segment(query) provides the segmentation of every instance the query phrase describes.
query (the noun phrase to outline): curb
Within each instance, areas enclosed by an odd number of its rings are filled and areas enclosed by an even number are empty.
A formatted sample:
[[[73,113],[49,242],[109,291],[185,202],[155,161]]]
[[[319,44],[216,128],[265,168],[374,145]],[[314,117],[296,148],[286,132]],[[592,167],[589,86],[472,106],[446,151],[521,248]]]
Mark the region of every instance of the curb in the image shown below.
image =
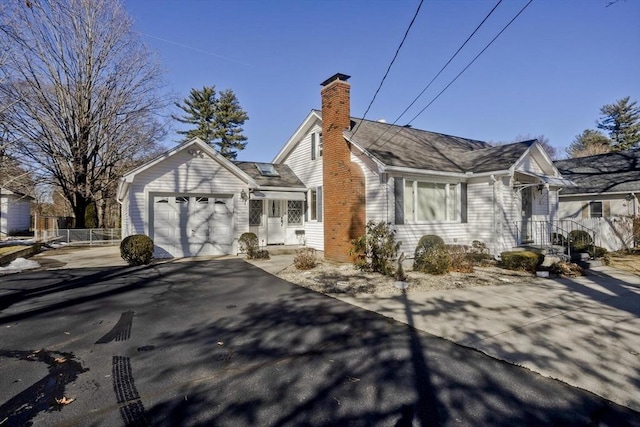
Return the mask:
[[[21,257],[23,258],[27,258],[32,256],[40,251],[41,245],[39,242],[30,246],[25,247],[22,249],[17,250],[0,256],[0,266],[4,266],[10,263],[16,259]]]

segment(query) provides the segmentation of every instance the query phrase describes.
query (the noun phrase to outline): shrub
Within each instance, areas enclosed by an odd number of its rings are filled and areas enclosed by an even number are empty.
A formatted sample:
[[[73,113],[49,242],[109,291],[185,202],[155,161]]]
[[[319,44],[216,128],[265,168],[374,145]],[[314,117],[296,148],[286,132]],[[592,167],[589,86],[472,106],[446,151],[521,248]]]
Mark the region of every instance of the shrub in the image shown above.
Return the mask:
[[[352,240],[352,247],[350,251],[350,255],[355,256],[354,265],[361,270],[377,272],[386,275],[392,275],[394,271],[393,261],[402,242],[395,242],[395,231],[390,228],[391,223],[369,221],[366,226],[366,234],[356,239]]]
[[[314,268],[317,264],[316,250],[312,248],[306,247],[298,250],[294,259],[294,263],[295,267],[299,270],[308,270]]]
[[[416,252],[420,248],[427,248],[435,246],[440,246],[444,247],[445,245],[444,240],[440,237],[436,235],[423,235],[420,239],[416,248]]]
[[[414,259],[414,270],[435,275],[444,274],[450,270],[451,266],[451,257],[449,252],[446,247],[439,245],[431,246],[426,248],[422,247],[420,251],[416,250],[417,255]]]
[[[450,267],[449,271],[454,271],[464,273],[473,273],[473,260],[469,257],[470,253],[468,252],[469,248],[463,245],[447,245],[446,248],[450,258]]]
[[[253,259],[270,259],[270,255],[268,250],[262,249],[255,251],[254,256],[253,254]]]
[[[239,241],[239,249],[241,253],[245,253],[248,259],[252,259],[257,258],[257,253],[259,249],[259,242],[257,237],[255,233],[249,232],[245,232],[240,236]]]
[[[120,245],[120,249],[121,257],[130,265],[138,265],[149,264],[153,258],[154,245],[152,239],[146,235],[136,234],[124,238]]]
[[[587,248],[588,246],[592,245],[593,241],[590,234],[583,230],[572,230],[569,234],[569,241],[572,247],[578,249],[578,248],[583,249]]]
[[[489,252],[489,249],[484,242],[474,240],[471,247],[466,254],[466,259],[473,264],[484,264],[489,261],[493,258]]]
[[[534,273],[541,262],[542,256],[534,252],[528,251],[508,251],[501,253],[501,260],[499,264],[501,267],[512,270],[525,270]]]

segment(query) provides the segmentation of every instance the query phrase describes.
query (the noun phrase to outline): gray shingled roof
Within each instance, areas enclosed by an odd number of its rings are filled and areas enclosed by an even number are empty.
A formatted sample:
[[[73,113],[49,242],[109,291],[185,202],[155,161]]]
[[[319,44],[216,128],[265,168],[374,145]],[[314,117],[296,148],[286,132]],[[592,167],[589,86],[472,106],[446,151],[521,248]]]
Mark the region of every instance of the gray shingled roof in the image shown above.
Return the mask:
[[[505,170],[512,166],[535,141],[528,141],[499,146],[492,146],[486,142],[464,138],[379,122],[352,118],[352,131],[345,131],[345,136],[350,139],[355,132],[355,137],[353,141],[370,153],[385,165],[390,166],[461,173],[472,172],[483,172]]]
[[[260,186],[283,187],[295,187],[304,188],[305,186],[293,172],[287,164],[273,164],[274,167],[279,176],[263,176],[256,166],[256,163],[265,163],[263,162],[256,162],[234,161],[234,164],[253,179]]]
[[[569,179],[575,183],[577,187],[567,187],[561,195],[573,194],[619,192],[640,192],[640,150],[627,150],[599,155],[555,161],[554,164],[564,178]]]

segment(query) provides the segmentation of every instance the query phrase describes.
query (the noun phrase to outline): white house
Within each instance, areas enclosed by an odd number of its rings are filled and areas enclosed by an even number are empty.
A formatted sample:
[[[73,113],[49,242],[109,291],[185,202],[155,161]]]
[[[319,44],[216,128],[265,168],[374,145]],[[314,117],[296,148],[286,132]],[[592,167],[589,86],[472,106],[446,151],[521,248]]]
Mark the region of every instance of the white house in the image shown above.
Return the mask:
[[[567,184],[536,140],[500,146],[491,146],[485,142],[351,117],[349,76],[337,74],[322,83],[322,111],[312,110],[270,163],[230,162],[197,139],[187,142],[124,176],[117,195],[122,204],[123,236],[135,233],[147,234],[155,240],[157,257],[237,253],[237,240],[243,232],[254,231],[263,245],[302,244],[324,251],[325,258],[341,261],[349,261],[350,240],[363,234],[368,221],[392,222],[405,253],[412,255],[420,236],[436,233],[448,243],[469,245],[474,240],[481,240],[496,254],[532,240],[535,228],[556,218],[558,190]]]
[[[17,192],[12,191],[6,188],[0,187],[0,239],[17,232],[28,231],[30,227],[30,213],[31,203],[34,199],[30,196]]]
[[[576,223],[589,230],[596,238],[597,244],[611,250],[617,250],[640,245],[639,241],[634,241],[633,223],[632,218],[640,216],[640,150],[636,149],[558,161],[554,164],[564,176],[574,182],[575,186],[566,188],[559,195],[559,219],[566,223]]]

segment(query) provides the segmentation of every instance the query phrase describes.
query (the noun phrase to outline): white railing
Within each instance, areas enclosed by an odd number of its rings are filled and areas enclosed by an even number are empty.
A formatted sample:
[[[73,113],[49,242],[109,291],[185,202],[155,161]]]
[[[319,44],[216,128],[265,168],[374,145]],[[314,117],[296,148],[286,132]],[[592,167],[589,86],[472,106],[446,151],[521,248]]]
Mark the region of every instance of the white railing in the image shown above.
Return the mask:
[[[47,242],[66,243],[72,245],[115,245],[120,243],[121,239],[121,229],[58,229],[56,230],[39,230],[34,232],[37,241]]]

